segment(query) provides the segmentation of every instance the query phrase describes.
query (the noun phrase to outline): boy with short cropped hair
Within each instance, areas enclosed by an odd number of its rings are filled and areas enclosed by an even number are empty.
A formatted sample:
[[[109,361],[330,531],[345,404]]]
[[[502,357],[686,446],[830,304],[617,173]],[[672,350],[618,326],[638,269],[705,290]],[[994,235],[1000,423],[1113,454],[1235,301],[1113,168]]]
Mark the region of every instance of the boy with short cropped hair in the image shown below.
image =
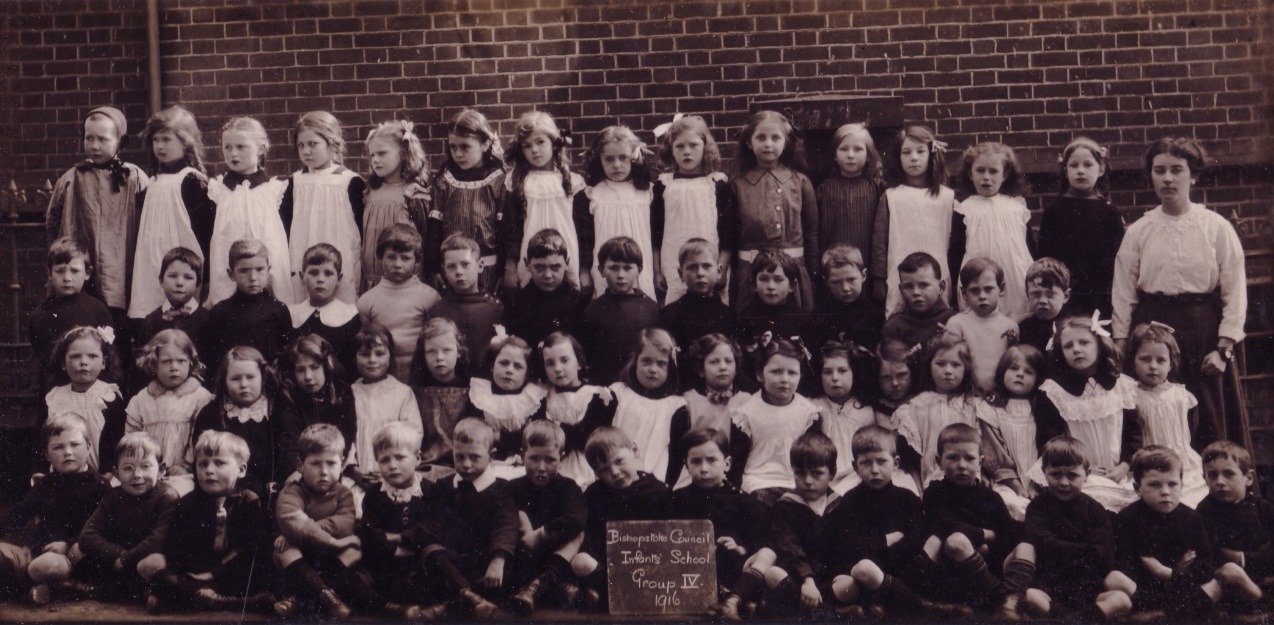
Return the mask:
[[[514,561],[515,581],[528,580],[510,598],[515,617],[528,617],[542,597],[555,592],[564,606],[573,606],[580,591],[571,571],[570,561],[579,551],[587,518],[587,510],[582,492],[575,481],[558,473],[565,446],[565,434],[560,425],[547,419],[530,421],[523,430],[521,455],[527,474],[509,483],[510,494],[518,508],[521,536]]]
[[[618,381],[625,363],[630,356],[637,336],[643,330],[656,324],[659,312],[658,304],[647,294],[641,292],[636,283],[644,262],[640,246],[630,237],[617,237],[603,243],[597,256],[603,278],[607,281],[607,291],[586,307],[582,315],[579,340],[585,347],[587,360],[591,367],[589,383],[605,386]]]
[[[449,601],[425,609],[421,615],[428,620],[438,619],[457,607],[468,616],[484,620],[503,618],[503,612],[485,596],[473,590],[476,585],[488,594],[501,595],[505,588],[505,568],[516,548],[519,526],[516,507],[510,498],[507,482],[493,475],[490,465],[495,441],[495,430],[484,421],[476,418],[464,418],[454,428],[452,455],[456,474],[438,484],[437,495],[412,539],[404,543],[421,552],[424,570],[433,583],[444,588]]]
[[[941,274],[941,267],[935,258],[925,252],[916,252],[904,258],[898,267],[899,277],[899,287],[905,307],[886,320],[881,330],[881,340],[892,338],[899,340],[909,348],[915,345],[925,345],[934,336],[943,331],[942,325],[955,314],[943,297],[947,282]]]
[[[550,334],[558,331],[577,336],[582,311],[591,301],[591,292],[582,294],[574,278],[566,275],[570,260],[568,248],[562,235],[554,229],[544,229],[533,235],[528,244],[524,261],[531,275],[530,282],[508,297],[509,305],[506,316],[509,334],[525,339],[529,345],[536,346]]]
[[[1204,478],[1209,488],[1209,495],[1202,500],[1196,509],[1203,518],[1220,560],[1234,562],[1243,567],[1253,580],[1262,580],[1274,574],[1274,505],[1264,498],[1248,492],[1256,480],[1251,454],[1241,446],[1226,439],[1209,444],[1202,452]]]
[[[381,265],[382,280],[358,298],[357,307],[363,325],[378,324],[390,330],[394,343],[394,362],[390,372],[397,380],[406,381],[409,376],[412,357],[420,334],[433,306],[441,299],[437,291],[421,281],[418,275],[423,256],[421,236],[413,225],[406,224],[394,224],[382,231],[376,245],[376,253]]]
[[[264,563],[269,561],[268,544],[263,535],[266,529],[262,503],[255,493],[238,485],[246,474],[250,453],[247,443],[237,435],[223,431],[207,430],[200,435],[193,448],[196,488],[178,501],[160,563],[151,563],[156,570],[150,577],[151,595],[148,599],[148,608],[153,613],[169,608],[195,607],[207,611],[242,610],[270,612],[275,601],[274,595],[265,590],[269,585]]]
[[[76,577],[99,589],[108,597],[142,599],[145,582],[156,570],[153,566],[165,544],[178,500],[177,492],[166,483],[158,482],[163,468],[160,445],[146,432],[134,432],[125,435],[116,446],[116,474],[121,484],[103,497],[94,513],[85,524],[77,544],[70,548],[69,557],[74,566]]]
[[[200,353],[209,371],[216,371],[222,358],[231,347],[242,345],[257,348],[268,362],[273,362],[296,337],[287,307],[275,298],[270,287],[270,252],[261,241],[253,239],[236,240],[230,247],[227,272],[236,285],[235,293],[212,307],[208,318],[218,320],[205,327]]]
[[[335,246],[325,243],[318,243],[307,249],[302,257],[301,274],[301,283],[305,290],[306,299],[287,306],[298,337],[314,333],[330,343],[347,376],[356,377],[357,335],[363,324],[355,305],[335,296],[343,277],[343,256]]]
[[[1118,513],[1116,520],[1116,548],[1118,571],[1107,578],[1107,588],[1122,591],[1131,597],[1135,610],[1163,611],[1175,619],[1200,617],[1230,592],[1241,600],[1255,601],[1262,596],[1261,590],[1237,563],[1228,562],[1216,569],[1210,539],[1201,514],[1180,503],[1182,480],[1182,461],[1172,449],[1158,445],[1147,445],[1134,455],[1131,466],[1135,487],[1141,498]]]
[[[923,495],[924,528],[922,552],[915,559],[918,577],[926,583],[928,594],[936,599],[961,603],[975,609],[993,608],[1005,603],[999,616],[1012,619],[1015,615],[1016,601],[1007,599],[1025,590],[1034,575],[1033,559],[1025,550],[1015,551],[1020,529],[1009,513],[1001,496],[980,480],[981,468],[981,438],[979,428],[958,422],[946,427],[939,434],[936,453],[944,478],[930,482]],[[1004,582],[996,575],[1004,562]]]
[[[29,314],[28,335],[31,346],[32,364],[37,376],[37,395],[42,399],[52,386],[46,373],[54,344],[69,330],[77,326],[112,327],[112,314],[102,301],[83,292],[85,283],[94,273],[93,260],[87,247],[77,240],[63,237],[54,241],[48,250],[47,265],[49,276],[50,296]]]
[[[687,346],[707,334],[717,333],[729,336],[736,327],[736,315],[722,300],[716,288],[721,278],[718,263],[719,254],[715,246],[701,238],[692,238],[681,247],[678,257],[681,278],[687,290],[685,295],[665,307],[660,311],[658,324],[670,332],[679,345]]]
[[[142,320],[133,343],[140,348],[159,332],[166,329],[179,329],[198,341],[209,318],[209,310],[199,305],[199,296],[204,268],[203,259],[194,251],[184,247],[176,247],[166,253],[161,261],[159,278],[166,301]]]
[[[822,256],[823,296],[815,305],[806,322],[806,329],[801,333],[811,346],[821,346],[829,340],[851,341],[855,344],[869,349],[877,345],[881,328],[885,320],[883,307],[864,294],[863,289],[867,281],[867,269],[860,250],[849,244],[837,244],[825,251]]]
[[[341,619],[349,618],[353,612],[346,603],[346,598],[362,610],[373,610],[383,615],[407,619],[418,618],[420,611],[417,606],[389,602],[352,568],[361,558],[361,541],[354,533],[356,513],[353,494],[339,479],[344,462],[345,441],[339,430],[330,424],[314,424],[304,429],[298,440],[301,480],[285,486],[277,498],[275,516],[280,533],[275,542],[274,561],[283,574],[290,593],[274,605],[276,615],[282,618],[290,617],[297,609],[299,592],[307,601],[315,598],[329,615]]]
[[[670,518],[670,491],[663,481],[648,473],[640,472],[636,446],[624,431],[613,427],[598,427],[589,437],[584,448],[584,457],[599,479],[587,487],[584,495],[588,512],[583,544],[580,551],[571,562],[573,572],[586,583],[577,603],[581,609],[593,609],[599,605],[605,605],[607,595],[606,524],[611,521],[664,520]]]
[[[726,591],[714,612],[726,620],[740,621],[740,607],[756,600],[764,589],[764,573],[777,559],[775,552],[768,547],[768,510],[759,500],[743,492],[725,478],[731,467],[729,440],[726,433],[710,428],[695,428],[686,433],[679,442],[679,447],[685,451],[684,465],[692,484],[672,492],[671,514],[674,519],[704,519],[712,522],[717,543],[716,556],[718,585]],[[695,287],[687,280],[691,294]]]
[[[496,326],[505,323],[505,306],[497,299],[480,288],[479,279],[482,269],[479,245],[475,240],[461,234],[452,234],[441,243],[442,274],[447,283],[448,289],[430,310],[430,316],[447,318],[455,323],[465,337],[470,363],[483,363],[492,338],[496,335]],[[417,348],[424,347],[418,343]]]
[[[33,602],[39,605],[46,604],[51,599],[49,583],[67,579],[73,567],[67,556],[78,539],[84,525],[111,487],[107,479],[96,472],[86,470],[90,444],[85,423],[77,416],[65,414],[51,417],[42,426],[41,433],[45,443],[45,457],[53,471],[37,480],[24,499],[0,516],[0,535],[6,539],[0,543],[0,589],[7,593],[25,591]]]
[[[1089,465],[1082,441],[1062,434],[1048,441],[1041,452],[1042,467],[1048,488],[1034,498],[1026,509],[1024,542],[1033,546],[1036,553],[1037,577],[1025,595],[1027,606],[1036,614],[1077,614],[1096,619],[1107,620],[1131,610],[1131,599],[1120,590],[1106,590],[1105,580],[1115,565],[1115,537],[1110,515],[1103,506],[1082,491],[1089,472]]]
[[[1020,343],[1033,346],[1047,354],[1047,345],[1054,335],[1054,324],[1065,308],[1071,296],[1070,281],[1070,272],[1064,263],[1053,258],[1045,257],[1034,261],[1028,269],[1025,279],[1026,294],[1031,315],[1018,322]],[[1093,311],[1076,311],[1076,313],[1087,315]]]

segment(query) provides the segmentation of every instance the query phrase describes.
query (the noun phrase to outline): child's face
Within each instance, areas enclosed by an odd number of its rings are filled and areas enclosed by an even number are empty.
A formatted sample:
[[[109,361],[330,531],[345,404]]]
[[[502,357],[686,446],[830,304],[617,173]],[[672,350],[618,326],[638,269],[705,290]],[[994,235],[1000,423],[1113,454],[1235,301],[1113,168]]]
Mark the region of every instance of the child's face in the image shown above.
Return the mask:
[[[608,259],[603,265],[601,273],[606,281],[609,293],[620,295],[632,294],[637,287],[637,280],[640,273],[640,269],[637,264]]]
[[[505,345],[497,355],[494,361],[491,374],[494,384],[503,391],[514,392],[521,390],[526,384],[528,365],[525,350],[513,345]]]
[[[300,471],[303,483],[312,491],[320,493],[326,493],[332,491],[339,482],[341,472],[344,461],[342,450],[335,448],[331,448],[307,455],[301,464]]]
[[[826,466],[814,466],[812,467],[793,467],[795,482],[794,492],[806,502],[814,502],[826,496],[831,482],[835,475],[834,470]]]
[[[1196,181],[1190,169],[1189,163],[1185,160],[1167,153],[1163,153],[1155,156],[1152,160],[1151,169],[1151,177],[1154,190],[1162,202],[1166,205],[1174,205],[1188,201],[1191,188]]]
[[[857,455],[854,460],[854,468],[864,485],[872,489],[880,489],[892,483],[892,476],[897,467],[898,458],[895,454],[885,451],[873,451]]]
[[[525,159],[533,169],[546,169],[551,165],[553,154],[553,142],[551,138],[540,130],[534,130],[526,139],[521,142],[521,148]]]
[[[93,116],[84,122],[84,147],[87,158],[95,164],[103,164],[109,161],[118,153],[120,137],[118,129],[114,122],[101,116]]]
[[[258,169],[260,153],[259,144],[246,132],[239,130],[229,130],[223,133],[221,142],[224,160],[231,171],[241,175],[250,175]]]
[[[1069,289],[1063,289],[1057,286],[1044,287],[1040,284],[1040,280],[1036,279],[1027,285],[1027,298],[1034,317],[1041,320],[1051,321],[1058,316],[1069,299],[1071,293]]]
[[[69,378],[74,390],[81,391],[87,390],[98,379],[104,368],[104,357],[101,345],[97,338],[85,337],[74,341],[68,346],[63,363],[63,369]]]
[[[302,392],[311,395],[318,393],[326,384],[326,372],[321,361],[307,356],[302,356],[297,359],[294,371],[294,375],[297,386]]]
[[[961,443],[948,443],[943,447],[939,456],[939,461],[945,479],[957,485],[968,486],[976,483],[981,470],[980,464],[981,460],[980,447],[977,442],[965,442]]]
[[[87,434],[83,428],[73,427],[50,437],[46,445],[46,460],[52,466],[54,471],[60,474],[72,474],[80,472],[86,467],[90,452]]]
[[[161,277],[161,285],[166,299],[173,308],[180,308],[186,305],[199,289],[199,276],[189,264],[178,260],[170,263]]]
[[[632,170],[632,150],[623,142],[612,142],[604,145],[600,157],[603,170],[608,180],[615,182],[622,182],[630,179]]]
[[[957,349],[952,348],[940,351],[933,356],[930,365],[930,371],[936,390],[941,393],[950,393],[955,391],[963,381],[966,374],[966,367],[964,362],[961,358]]]
[[[474,137],[462,136],[452,133],[448,133],[447,146],[453,162],[462,170],[472,169],[481,165],[486,152],[490,147],[490,141],[483,142]]]
[[[782,125],[774,121],[764,121],[756,126],[749,139],[749,146],[757,160],[758,165],[764,168],[769,168],[777,165],[786,145],[786,134]]]
[[[651,390],[662,388],[668,379],[670,362],[668,356],[664,355],[659,349],[648,345],[643,348],[637,359],[635,375],[639,384],[644,388]]]
[[[776,354],[767,360],[760,375],[763,388],[769,399],[776,405],[786,405],[791,402],[794,397],[800,378],[800,364],[797,359],[787,356]]]
[[[900,281],[899,288],[909,311],[918,314],[928,312],[937,304],[945,287],[945,281],[938,279],[932,267],[926,265],[914,272],[904,273],[900,272],[899,277]]]
[[[192,363],[190,358],[186,351],[175,345],[165,345],[159,349],[156,355],[156,364],[155,371],[156,379],[165,389],[176,389],[186,382],[190,375]]]
[[[238,481],[246,476],[247,467],[246,463],[224,449],[218,449],[216,454],[202,453],[196,454],[195,474],[200,490],[211,496],[223,496],[233,492]]]
[[[50,269],[51,285],[56,295],[63,297],[80,293],[90,274],[87,268],[86,259],[80,256],[73,256],[69,262],[56,264]]]
[[[554,254],[544,257],[531,259],[526,263],[531,276],[531,281],[540,290],[544,292],[554,292],[560,287],[565,278],[566,269],[568,264],[565,256],[558,254]]]
[[[910,369],[904,361],[881,360],[880,371],[878,381],[884,398],[889,401],[899,403],[906,399],[911,389],[912,382]]]
[[[1168,346],[1162,342],[1152,341],[1146,341],[1141,343],[1134,357],[1134,371],[1138,380],[1147,387],[1155,387],[1165,382],[1171,370],[1170,352]]]
[[[400,284],[407,281],[417,273],[417,258],[414,251],[400,251],[390,248],[386,248],[379,258],[381,264],[382,276],[393,284]]]
[[[420,456],[419,451],[408,448],[402,445],[392,445],[376,452],[376,460],[381,478],[385,483],[392,487],[401,489],[410,487],[416,480],[416,469]]]
[[[1221,457],[1208,462],[1203,467],[1204,477],[1212,497],[1224,503],[1238,503],[1244,499],[1248,490],[1254,483],[1255,475],[1253,470],[1243,471],[1237,462],[1231,458]]]
[[[546,485],[558,474],[561,458],[561,449],[558,445],[524,446],[522,454],[527,476],[535,486],[542,487]]]
[[[478,278],[481,268],[476,254],[472,250],[466,249],[464,250],[450,250],[445,252],[443,270],[446,278],[454,291],[459,294],[470,294],[478,292]]]
[[[360,376],[364,381],[369,383],[381,380],[387,376],[391,360],[390,352],[386,346],[379,342],[369,347],[361,347],[356,353],[356,366]]]
[[[700,488],[715,488],[721,486],[731,465],[730,459],[726,457],[721,449],[713,442],[709,441],[688,450],[685,462],[685,466],[694,485]]]
[[[490,443],[473,442],[463,443],[457,440],[453,446],[453,462],[457,473],[464,481],[472,481],[485,472],[490,463],[491,455]]]
[[[334,262],[329,261],[324,263],[306,266],[302,276],[302,284],[306,291],[311,305],[317,307],[321,307],[331,302],[339,285],[342,275],[337,269]]]
[[[1066,327],[1062,330],[1059,336],[1059,340],[1064,358],[1068,365],[1076,371],[1090,376],[1097,369],[1099,350],[1097,339],[1091,331],[1081,328]]]
[[[1080,147],[1073,150],[1066,163],[1066,174],[1071,192],[1080,196],[1087,196],[1093,193],[1097,182],[1105,172],[1105,167],[1097,160],[1089,149],[1085,147]]]
[[[606,487],[616,490],[626,489],[639,479],[638,471],[639,465],[634,448],[618,448],[613,450],[604,461],[592,466],[598,478]]]
[[[242,408],[248,406],[259,400],[262,394],[262,381],[261,368],[255,361],[245,360],[231,360],[227,363],[226,378],[226,392],[231,401]]]
[[[427,339],[424,343],[424,354],[427,367],[431,375],[436,381],[445,383],[453,380],[456,375],[456,370],[459,354],[459,346],[454,333],[446,333]]]
[[[153,135],[151,149],[158,162],[164,165],[169,165],[180,161],[185,158],[185,146],[175,134],[168,130],[160,130]]]
[[[124,492],[134,497],[138,497],[150,492],[155,486],[158,480],[161,466],[158,460],[152,454],[143,454],[139,456],[134,453],[120,458],[117,462],[117,476]]]
[[[1006,176],[1004,160],[1001,155],[990,153],[984,153],[977,156],[972,163],[969,175],[979,195],[986,197],[990,197],[998,194]]]
[[[297,134],[297,149],[299,158],[306,167],[312,170],[326,168],[332,161],[332,154],[331,147],[325,139],[314,130],[306,129]]]
[[[681,276],[689,292],[694,295],[705,296],[712,293],[720,277],[717,255],[705,250],[688,255],[681,267]]]
[[[1065,502],[1072,501],[1079,497],[1088,476],[1088,472],[1083,465],[1059,466],[1048,465],[1043,467],[1047,486],[1050,493],[1059,500]]]
[[[862,174],[868,158],[868,151],[866,143],[859,134],[852,134],[842,139],[836,150],[835,159],[841,173],[844,177],[856,177]]]
[[[792,283],[781,267],[776,266],[769,269],[761,271],[756,274],[755,285],[758,298],[766,305],[777,306],[784,304],[792,292]]]
[[[1018,357],[1013,360],[1005,371],[1003,382],[1005,389],[1011,397],[1025,397],[1035,390],[1039,374],[1024,358]]]
[[[730,345],[722,344],[715,347],[704,359],[702,374],[709,389],[720,390],[726,390],[732,388],[737,372],[737,364],[733,350]]]
[[[673,139],[672,146],[672,153],[675,159],[679,172],[686,174],[695,174],[702,173],[701,169],[705,146],[703,138],[697,132],[682,132]]]
[[[398,143],[387,138],[378,136],[367,143],[367,154],[373,173],[383,179],[390,182],[396,182],[401,180],[402,153]]]
[[[998,309],[999,300],[1002,293],[1002,289],[993,271],[983,271],[973,282],[964,284],[963,295],[965,302],[980,317],[986,318],[992,316]]]
[[[863,274],[859,268],[853,265],[831,268],[827,275],[827,285],[831,295],[837,302],[848,304],[857,300],[862,292]]]
[[[928,144],[908,137],[903,140],[900,150],[900,159],[903,170],[909,184],[916,186],[921,186],[925,184],[929,166],[930,156],[930,149]]]
[[[267,257],[260,255],[239,259],[228,271],[230,277],[235,283],[238,291],[246,295],[257,295],[265,291],[269,283],[269,277],[270,264]]]
[[[556,387],[561,388],[573,387],[579,384],[580,365],[572,345],[568,342],[562,342],[555,345],[547,346],[542,350],[542,354],[546,375],[550,383]]]
[[[821,373],[822,385],[824,392],[828,399],[838,404],[842,404],[849,399],[853,384],[853,374],[847,359],[840,356],[834,356],[824,360]]]
[[[1145,472],[1135,484],[1138,493],[1142,500],[1152,509],[1162,514],[1167,514],[1171,512],[1179,505],[1182,488],[1181,468],[1177,467],[1167,472],[1152,469]]]

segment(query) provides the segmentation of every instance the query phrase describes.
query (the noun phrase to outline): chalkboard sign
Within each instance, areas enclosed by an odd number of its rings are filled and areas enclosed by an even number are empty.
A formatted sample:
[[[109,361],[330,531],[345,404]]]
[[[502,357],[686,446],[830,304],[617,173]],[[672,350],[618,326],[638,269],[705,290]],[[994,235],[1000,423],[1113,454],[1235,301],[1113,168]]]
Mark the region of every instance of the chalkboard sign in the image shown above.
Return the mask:
[[[670,614],[700,615],[718,602],[715,554],[716,546],[712,523],[705,520],[683,520],[679,521],[631,521],[611,522],[607,524],[606,545],[610,613],[620,615]]]

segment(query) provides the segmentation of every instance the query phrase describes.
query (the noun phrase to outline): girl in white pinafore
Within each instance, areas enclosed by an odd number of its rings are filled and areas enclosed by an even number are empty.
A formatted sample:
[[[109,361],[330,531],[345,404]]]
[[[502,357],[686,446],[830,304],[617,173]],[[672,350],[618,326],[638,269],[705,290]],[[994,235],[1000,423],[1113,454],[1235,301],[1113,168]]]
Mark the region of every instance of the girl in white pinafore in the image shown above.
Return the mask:
[[[218,207],[210,248],[209,294],[205,306],[210,307],[234,294],[237,286],[227,273],[229,248],[240,239],[255,239],[261,241],[271,253],[269,258],[271,286],[276,299],[289,304],[296,301],[293,292],[290,256],[283,251],[288,249],[288,240],[279,210],[287,185],[285,181],[269,177],[259,166],[270,145],[265,130],[257,120],[247,117],[232,118],[223,128],[222,147],[229,171],[209,182],[209,197]]]
[[[590,201],[590,210],[594,218],[595,240],[593,255],[592,278],[594,289],[594,297],[599,297],[606,291],[607,285],[601,274],[597,254],[603,244],[610,239],[621,236],[632,238],[641,250],[643,261],[638,280],[638,286],[641,292],[655,299],[653,261],[650,226],[650,210],[651,192],[648,179],[646,190],[638,190],[632,181],[618,182],[603,180],[593,187],[586,188],[585,192]]]
[[[1025,276],[1034,260],[1028,246],[1030,213],[1020,194],[1025,187],[1025,180],[1013,150],[1001,143],[985,142],[969,148],[964,155],[964,167],[960,176],[961,184],[972,194],[955,209],[957,216],[953,221],[949,255],[960,264],[950,268],[957,273],[969,259],[985,257],[995,261],[1004,270],[1004,286],[999,305],[1000,311],[1014,320],[1022,319],[1030,312],[1025,291]],[[968,310],[968,304],[961,297],[960,310]]]
[[[306,299],[306,291],[301,281],[304,253],[316,243],[327,243],[339,250],[342,256],[342,277],[336,293],[337,299],[355,304],[362,275],[361,246],[365,183],[358,175],[340,165],[345,153],[345,145],[340,124],[329,112],[317,111],[303,114],[293,131],[303,168],[292,175],[279,212],[289,230],[290,265],[299,269],[293,277],[294,300],[287,304]]]
[[[660,328],[648,328],[640,332],[621,379],[609,387],[618,400],[613,425],[626,433],[638,448],[639,468],[670,485],[674,485],[681,466],[670,472],[670,448],[674,440],[673,429],[677,431],[677,440],[689,430],[690,419],[685,400],[677,391],[679,385],[675,355],[677,346],[670,333]]]
[[[178,105],[152,115],[141,139],[148,152],[149,170],[155,174],[147,188],[138,227],[127,315],[131,318],[143,318],[166,302],[159,278],[163,257],[174,247],[187,247],[205,260],[211,235],[213,210],[207,196],[207,179],[200,155],[203,147],[198,124],[191,113]],[[189,188],[197,197],[183,196],[183,187],[191,179]]]

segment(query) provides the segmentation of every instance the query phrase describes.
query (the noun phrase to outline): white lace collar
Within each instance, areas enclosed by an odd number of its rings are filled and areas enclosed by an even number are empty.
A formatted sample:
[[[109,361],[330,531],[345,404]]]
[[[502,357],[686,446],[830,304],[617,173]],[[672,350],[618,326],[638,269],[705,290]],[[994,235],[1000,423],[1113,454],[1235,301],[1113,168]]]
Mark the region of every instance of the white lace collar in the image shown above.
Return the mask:
[[[412,485],[406,488],[396,488],[382,481],[380,486],[382,491],[386,494],[391,501],[397,504],[403,504],[408,503],[414,498],[424,497],[418,477]]]
[[[226,417],[242,423],[255,422],[260,423],[265,421],[268,417],[269,403],[263,394],[257,401],[247,407],[239,406],[228,400],[223,402],[223,407]]]
[[[1088,378],[1081,394],[1077,397],[1068,392],[1055,380],[1046,380],[1039,388],[1053,403],[1064,420],[1077,422],[1102,420],[1120,411],[1134,409],[1136,405],[1136,383],[1132,378],[1121,374],[1112,388],[1108,390],[1102,387],[1095,378]]]
[[[470,380],[469,399],[479,409],[483,412],[487,420],[501,430],[519,428],[539,407],[542,401],[547,395],[547,391],[537,384],[529,383],[518,394],[496,394],[491,381],[481,378],[474,378]]]

